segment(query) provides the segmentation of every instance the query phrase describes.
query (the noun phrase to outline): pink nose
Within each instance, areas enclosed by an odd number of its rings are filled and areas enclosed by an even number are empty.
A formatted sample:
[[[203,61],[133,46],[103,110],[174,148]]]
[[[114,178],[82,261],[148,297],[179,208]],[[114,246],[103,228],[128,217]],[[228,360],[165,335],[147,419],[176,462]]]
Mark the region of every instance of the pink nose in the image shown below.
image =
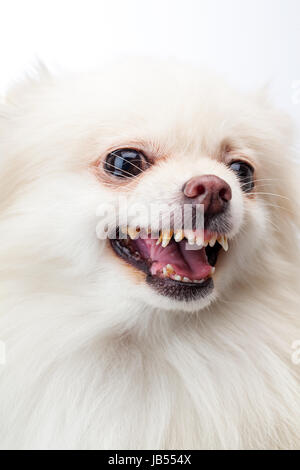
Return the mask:
[[[192,178],[184,185],[183,190],[184,195],[190,199],[192,199],[195,204],[204,204],[204,212],[207,214],[214,215],[223,212],[232,197],[232,192],[230,186],[222,179],[214,175],[204,175],[202,176],[196,176]]]

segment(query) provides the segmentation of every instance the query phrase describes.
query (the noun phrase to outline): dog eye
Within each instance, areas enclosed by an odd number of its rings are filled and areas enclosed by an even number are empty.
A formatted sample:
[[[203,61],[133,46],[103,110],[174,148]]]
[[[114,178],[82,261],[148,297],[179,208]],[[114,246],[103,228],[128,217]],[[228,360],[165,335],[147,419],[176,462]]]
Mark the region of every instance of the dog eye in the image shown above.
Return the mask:
[[[125,148],[116,150],[107,155],[104,163],[104,167],[105,171],[117,177],[128,178],[136,176],[142,172],[147,168],[147,161],[145,157],[141,152],[134,149]]]
[[[253,189],[254,185],[254,181],[253,177],[254,171],[253,167],[247,163],[239,161],[236,161],[231,163],[230,168],[235,172],[239,179],[241,184],[242,190],[245,192],[249,192]]]

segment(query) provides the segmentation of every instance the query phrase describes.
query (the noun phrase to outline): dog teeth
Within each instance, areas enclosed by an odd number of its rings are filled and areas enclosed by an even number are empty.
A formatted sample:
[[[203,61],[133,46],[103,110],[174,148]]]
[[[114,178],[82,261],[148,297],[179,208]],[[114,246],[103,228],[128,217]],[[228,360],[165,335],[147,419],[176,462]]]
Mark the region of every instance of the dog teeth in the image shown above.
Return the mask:
[[[227,253],[228,249],[228,241],[226,236],[222,236],[218,238],[218,241],[219,243]]]
[[[171,264],[167,264],[163,269],[163,274],[165,277],[169,277],[174,274],[175,274],[175,271],[172,265]]]
[[[182,230],[176,230],[175,235],[174,233],[174,238],[176,242],[179,242],[183,240],[184,236],[184,231]]]
[[[189,245],[195,245],[195,244],[201,248],[209,246],[213,248],[217,241],[227,253],[228,249],[228,238],[224,235],[217,235],[215,234],[211,235],[209,239],[205,240],[203,238],[203,234],[199,235],[196,231],[190,230],[185,231],[180,229],[175,231],[171,230],[163,230],[159,232],[159,237],[156,242],[156,245],[160,245],[164,248],[168,246],[173,236],[177,243],[181,241],[185,238],[187,239]],[[162,277],[172,279],[175,281],[189,283],[202,284],[209,278],[192,280],[186,276],[182,276],[176,273],[175,268],[170,264],[168,264],[162,268]],[[128,235],[131,239],[136,240],[143,233],[147,234],[152,233],[151,228],[140,229],[139,227],[132,228],[134,227],[121,226],[120,230],[123,234]],[[215,272],[215,267],[211,267],[210,274],[211,277]],[[140,255],[137,251],[135,254],[136,258]],[[127,241],[129,243],[128,238]]]
[[[158,239],[156,243],[157,246],[161,244],[163,248],[167,247],[173,235],[173,231],[170,231],[164,230],[162,231],[161,231]]]
[[[217,236],[213,236],[209,241],[209,245],[210,247],[214,247],[215,244],[217,240]]]
[[[166,264],[168,265],[164,266],[162,271],[163,277],[173,279],[171,280],[179,281],[187,283],[193,283],[200,284],[204,283],[206,279],[192,280],[186,276],[181,276],[175,272],[174,267],[170,264]],[[211,273],[215,272],[214,271],[214,268],[212,268]]]
[[[157,246],[161,244],[160,243],[162,242],[162,233],[160,233],[159,237],[156,243]]]
[[[168,272],[168,273],[172,274],[176,272],[175,271],[171,264],[168,264],[166,267],[166,268]]]
[[[192,230],[185,230],[180,229],[175,231],[171,230],[163,230],[161,231],[155,245],[160,245],[164,248],[168,246],[173,236],[174,236],[174,240],[178,243],[185,238],[187,239],[189,245],[195,245],[195,244],[201,248],[206,248],[207,246],[214,247],[217,240],[222,247],[226,253],[229,248],[227,236],[223,235],[219,236],[215,235],[211,235],[210,239],[206,240],[203,239],[203,235],[198,235]],[[131,227],[121,226],[120,229],[122,233],[129,236],[133,240],[137,239],[140,235],[142,233],[148,234],[152,233],[151,227],[144,229],[135,228]]]
[[[214,247],[216,242],[217,240],[224,250],[224,251],[228,251],[228,241],[226,236],[224,235],[219,236],[219,237],[216,235],[211,235],[210,239],[205,241],[204,244],[205,249],[209,244],[210,247]]]
[[[134,240],[138,238],[139,236],[139,230],[138,230],[135,228],[128,227],[127,230],[127,232],[130,238]]]
[[[162,231],[162,241],[161,243],[163,248],[167,247],[173,235],[173,231]]]
[[[190,245],[194,245],[196,241],[196,237],[195,233],[191,230],[187,230],[189,231],[185,231],[184,234],[187,240],[188,240],[188,244]]]
[[[196,236],[196,242],[197,246],[202,247],[203,247],[203,242],[204,244],[203,237],[201,236]]]
[[[122,233],[125,235],[127,235],[128,231],[127,226],[121,226],[120,228]]]

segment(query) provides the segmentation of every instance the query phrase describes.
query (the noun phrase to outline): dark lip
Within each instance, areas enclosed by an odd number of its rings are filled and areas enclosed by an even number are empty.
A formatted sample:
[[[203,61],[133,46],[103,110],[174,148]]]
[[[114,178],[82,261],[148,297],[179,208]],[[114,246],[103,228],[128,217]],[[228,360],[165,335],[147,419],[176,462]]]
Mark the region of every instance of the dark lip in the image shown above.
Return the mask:
[[[183,301],[188,302],[202,299],[204,298],[213,291],[214,285],[213,279],[211,277],[205,280],[203,284],[186,283],[166,278],[167,279],[160,278],[157,276],[148,275],[146,279],[147,284],[149,285],[159,294],[177,301]]]
[[[126,247],[126,241],[117,239],[110,239],[110,243],[112,248],[117,255],[129,264],[146,274],[146,283],[159,294],[174,300],[187,302],[202,299],[212,292],[214,285],[213,279],[210,277],[201,284],[176,281],[169,278],[161,278],[157,276],[153,276],[150,272],[151,260],[147,260],[141,257],[138,252],[134,253],[130,250],[130,241]],[[216,264],[218,252],[221,248],[216,247],[215,254],[212,265]],[[208,245],[207,250],[211,250]],[[117,231],[117,238],[118,236],[118,229]]]

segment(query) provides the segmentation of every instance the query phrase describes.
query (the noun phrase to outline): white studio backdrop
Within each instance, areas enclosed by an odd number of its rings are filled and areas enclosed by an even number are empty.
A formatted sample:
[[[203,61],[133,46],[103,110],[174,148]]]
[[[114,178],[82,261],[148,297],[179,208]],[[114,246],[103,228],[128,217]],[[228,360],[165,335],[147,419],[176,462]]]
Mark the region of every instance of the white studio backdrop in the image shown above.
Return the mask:
[[[4,92],[10,81],[19,78],[38,58],[52,69],[83,69],[97,67],[103,60],[124,55],[145,55],[177,58],[203,64],[207,64],[242,89],[253,89],[269,82],[274,100],[294,117],[300,131],[300,0],[87,0],[0,0],[0,92]]]

